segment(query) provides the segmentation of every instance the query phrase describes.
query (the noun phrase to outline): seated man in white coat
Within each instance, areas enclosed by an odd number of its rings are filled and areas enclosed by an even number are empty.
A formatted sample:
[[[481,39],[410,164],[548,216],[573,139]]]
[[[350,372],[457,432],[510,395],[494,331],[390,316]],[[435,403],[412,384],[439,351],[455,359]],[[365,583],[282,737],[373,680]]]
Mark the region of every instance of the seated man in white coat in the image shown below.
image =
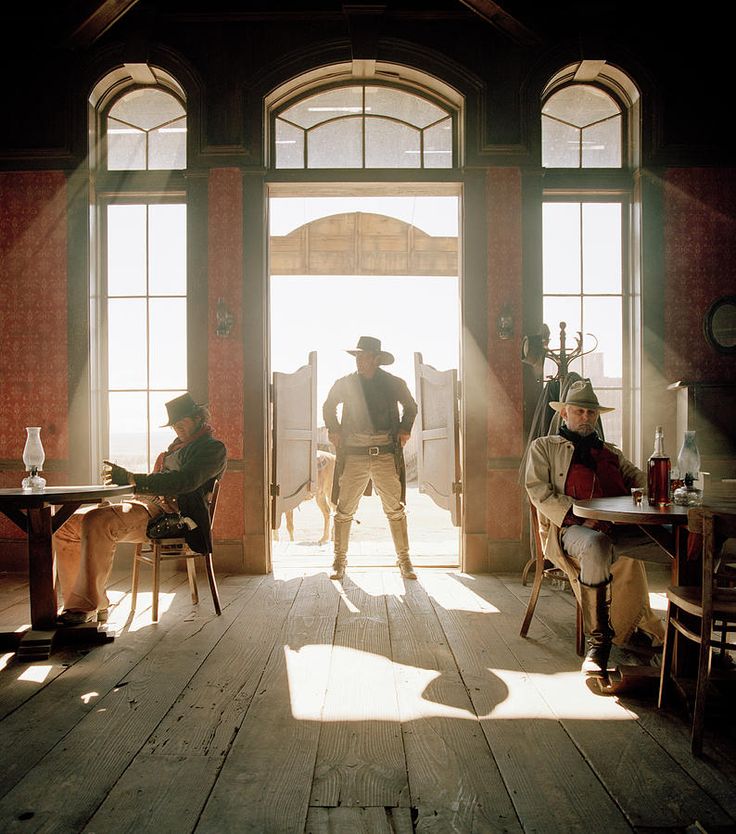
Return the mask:
[[[613,639],[624,643],[637,628],[649,637],[653,646],[661,644],[664,632],[662,623],[649,606],[646,574],[642,562],[620,555],[651,547],[648,538],[636,528],[576,517],[572,511],[573,500],[629,494],[631,486],[644,486],[647,477],[616,447],[599,439],[595,429],[599,414],[614,409],[601,406],[589,381],[583,380],[571,384],[563,402],[551,402],[549,406],[559,412],[563,421],[559,433],[537,438],[531,446],[527,463],[525,483],[529,498],[538,511],[540,531],[545,557],[568,573],[582,608],[587,651],[581,670],[592,675],[605,675]]]

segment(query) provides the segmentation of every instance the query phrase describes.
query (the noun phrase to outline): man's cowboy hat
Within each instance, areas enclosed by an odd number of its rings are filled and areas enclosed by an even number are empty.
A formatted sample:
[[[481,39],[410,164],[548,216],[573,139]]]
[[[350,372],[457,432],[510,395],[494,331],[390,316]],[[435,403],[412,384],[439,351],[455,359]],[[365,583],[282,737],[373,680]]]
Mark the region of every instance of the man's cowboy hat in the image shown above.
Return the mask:
[[[589,380],[580,380],[571,384],[565,396],[564,401],[551,401],[548,406],[559,412],[564,406],[574,406],[591,409],[597,409],[600,413],[610,412],[616,409],[612,407],[607,407],[601,406]]]
[[[383,365],[389,365],[394,363],[394,356],[390,353],[381,349],[381,341],[375,337],[367,336],[361,336],[358,341],[356,349],[352,350],[347,350],[347,352],[354,356],[362,352],[369,352],[378,355],[378,364]]]
[[[198,409],[207,404],[205,403],[196,403],[189,393],[186,393],[170,401],[165,404],[168,415],[168,422],[161,427],[171,426],[178,421],[187,417],[191,417],[197,413]]]

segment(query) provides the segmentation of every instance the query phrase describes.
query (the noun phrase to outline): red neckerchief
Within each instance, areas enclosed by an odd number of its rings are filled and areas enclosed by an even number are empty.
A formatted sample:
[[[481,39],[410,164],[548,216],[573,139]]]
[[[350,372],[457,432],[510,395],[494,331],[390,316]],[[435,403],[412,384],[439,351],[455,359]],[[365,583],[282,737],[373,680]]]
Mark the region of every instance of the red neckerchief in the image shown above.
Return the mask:
[[[162,472],[165,458],[169,454],[173,453],[190,444],[205,435],[213,435],[213,427],[209,424],[205,422],[196,433],[186,441],[182,441],[177,437],[170,445],[166,451],[159,454],[154,465],[153,472],[155,473]]]

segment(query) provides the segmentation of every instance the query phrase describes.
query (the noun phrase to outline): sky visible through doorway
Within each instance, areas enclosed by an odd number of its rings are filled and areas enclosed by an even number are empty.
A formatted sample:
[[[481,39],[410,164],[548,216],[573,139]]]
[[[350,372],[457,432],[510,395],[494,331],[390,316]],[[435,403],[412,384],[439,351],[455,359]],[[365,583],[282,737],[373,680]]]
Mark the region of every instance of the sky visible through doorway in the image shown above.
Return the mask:
[[[404,378],[414,392],[414,352],[420,352],[425,362],[441,370],[458,367],[460,312],[459,285],[457,276],[440,276],[293,275],[271,277],[271,371],[292,372],[307,362],[309,351],[318,352],[318,406],[321,425],[321,406],[334,380],[355,370],[354,358],[345,351],[355,347],[360,334],[381,338],[383,348],[394,354],[397,362],[386,369]],[[272,236],[285,235],[304,224],[331,215],[360,211],[392,217],[411,224],[433,236],[458,236],[458,197],[409,196],[403,197],[273,198],[270,204],[270,228]]]

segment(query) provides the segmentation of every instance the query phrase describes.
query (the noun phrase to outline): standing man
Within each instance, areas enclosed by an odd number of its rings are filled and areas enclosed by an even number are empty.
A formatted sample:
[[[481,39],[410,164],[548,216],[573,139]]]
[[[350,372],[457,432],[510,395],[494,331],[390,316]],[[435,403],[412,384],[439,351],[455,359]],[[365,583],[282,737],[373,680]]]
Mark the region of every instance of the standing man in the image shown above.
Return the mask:
[[[563,402],[553,401],[548,404],[561,415],[563,423],[558,433],[537,438],[531,446],[526,471],[526,488],[530,500],[538,510],[540,533],[545,557],[570,574],[582,609],[587,645],[582,671],[597,676],[605,675],[615,632],[611,621],[618,621],[619,641],[625,642],[636,628],[645,633],[653,645],[661,644],[664,635],[662,623],[650,609],[645,569],[639,560],[619,557],[650,546],[650,541],[638,528],[576,517],[572,510],[573,500],[628,495],[632,486],[644,486],[647,477],[615,446],[600,439],[595,428],[600,412],[610,412],[614,408],[601,406],[589,380],[572,382]],[[579,565],[579,575],[572,564]]]
[[[406,579],[417,579],[410,559],[405,504],[406,483],[403,452],[417,413],[417,405],[404,380],[383,371],[380,366],[394,363],[394,356],[381,348],[381,340],[368,336],[360,336],[355,350],[347,350],[356,360],[357,372],[341,378],[334,383],[323,406],[323,416],[330,440],[336,448],[337,459],[333,485],[332,501],[337,507],[334,523],[334,558],[332,579],[342,580],[346,569],[348,544],[351,524],[360,500],[371,480],[374,484],[388,519],[402,577]],[[337,416],[337,406],[342,403],[341,420]]]
[[[105,461],[104,482],[131,486],[135,499],[75,513],[58,529],[54,537],[59,575],[65,606],[59,618],[59,625],[69,626],[94,621],[106,621],[109,605],[106,588],[118,542],[146,542],[148,522],[162,513],[178,511],[192,522],[183,535],[195,552],[211,551],[209,499],[215,480],[221,478],[226,468],[227,455],[224,443],[214,438],[206,405],[196,403],[188,392],[166,403],[168,418],[166,425],[172,427],[177,436],[167,450],[159,455],[151,474],[132,473],[113,463]]]

